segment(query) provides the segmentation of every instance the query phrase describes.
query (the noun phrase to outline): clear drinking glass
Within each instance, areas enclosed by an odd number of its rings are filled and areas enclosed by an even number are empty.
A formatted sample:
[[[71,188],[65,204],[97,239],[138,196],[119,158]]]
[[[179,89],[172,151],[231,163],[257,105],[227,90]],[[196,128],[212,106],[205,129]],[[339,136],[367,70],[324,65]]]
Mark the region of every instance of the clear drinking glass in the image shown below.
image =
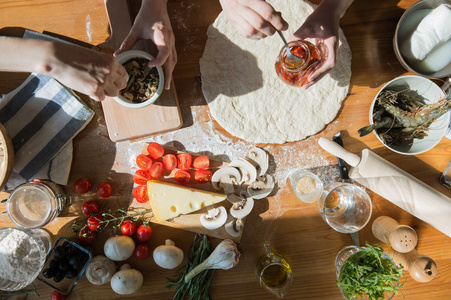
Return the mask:
[[[302,169],[298,169],[289,174],[289,179],[290,187],[294,192],[298,199],[306,203],[312,203],[318,200],[322,194],[323,188],[323,184],[319,177],[313,173],[307,170]]]
[[[34,229],[28,230],[17,228],[4,228],[0,230],[0,259],[2,263],[2,271],[0,275],[0,290],[5,291],[16,291],[24,288],[33,282],[40,272],[44,264],[52,242],[50,236],[44,231],[40,229]]]
[[[292,285],[293,277],[291,268],[286,258],[280,253],[270,247],[269,243],[265,241],[264,246],[265,252],[259,259],[256,266],[256,274],[261,287],[268,293],[280,299],[284,297]]]
[[[372,214],[372,204],[369,196],[364,189],[356,185],[342,182],[329,182],[324,186],[322,194],[318,202],[318,208],[323,219],[335,230],[342,233],[352,233],[357,232],[367,224]]]

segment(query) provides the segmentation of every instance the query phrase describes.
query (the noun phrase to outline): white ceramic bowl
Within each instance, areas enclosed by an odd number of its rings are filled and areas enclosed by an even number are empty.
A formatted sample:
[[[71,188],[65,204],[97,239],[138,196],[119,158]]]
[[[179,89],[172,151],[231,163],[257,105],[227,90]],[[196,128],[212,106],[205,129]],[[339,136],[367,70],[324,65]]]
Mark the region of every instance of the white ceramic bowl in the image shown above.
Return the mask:
[[[451,47],[451,40],[442,47],[438,48],[429,55],[426,58],[422,63],[418,61],[407,58],[403,56],[400,50],[405,42],[410,36],[410,35],[426,15],[433,9],[442,4],[446,4],[451,5],[451,0],[420,0],[406,10],[398,22],[393,40],[393,45],[396,56],[403,67],[409,71],[422,76],[430,78],[439,78],[451,76],[451,51],[449,50]],[[438,69],[439,66],[444,68]]]
[[[155,102],[163,92],[164,82],[164,75],[163,71],[161,67],[157,66],[157,69],[159,77],[159,84],[156,93],[150,98],[143,102],[139,103],[134,103],[126,98],[119,94],[118,96],[114,98],[118,103],[126,107],[133,108],[141,108],[149,105]],[[117,61],[122,64],[130,59],[138,57],[144,58],[150,60],[154,57],[148,53],[144,51],[138,50],[129,50],[124,52],[123,52],[116,56]]]
[[[382,91],[386,89],[401,91],[409,89],[424,97],[426,103],[433,103],[445,98],[445,94],[442,89],[429,79],[415,75],[406,75],[394,79],[384,85],[374,99],[371,105],[369,118],[370,120],[370,124],[373,124],[373,111],[377,98]],[[411,145],[386,145],[375,130],[374,132],[376,136],[386,147],[395,152],[406,155],[416,155],[427,151],[436,146],[447,133],[450,117],[450,112],[448,111],[430,125],[428,135],[422,139],[414,139],[413,144]]]

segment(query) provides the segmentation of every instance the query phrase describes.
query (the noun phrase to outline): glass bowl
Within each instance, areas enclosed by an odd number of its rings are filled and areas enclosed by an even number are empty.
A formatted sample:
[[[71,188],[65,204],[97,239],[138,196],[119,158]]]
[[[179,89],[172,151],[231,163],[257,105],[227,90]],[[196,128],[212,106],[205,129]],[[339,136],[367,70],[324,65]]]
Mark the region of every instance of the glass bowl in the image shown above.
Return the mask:
[[[51,245],[51,238],[46,232],[40,229],[34,229],[28,230],[17,228],[4,228],[0,230],[0,290],[8,292],[23,289],[33,282],[41,271],[46,259],[46,257]]]
[[[76,243],[64,237],[60,237],[55,243],[53,247],[47,256],[44,266],[37,279],[45,283],[61,293],[65,295],[69,294],[73,289],[90,262],[92,258],[92,253]]]
[[[323,184],[319,177],[313,173],[307,170],[299,169],[292,172],[289,176],[289,180],[290,186],[299,200],[308,203],[312,203],[318,200],[322,194],[323,188]]]
[[[367,248],[367,247],[348,246],[341,249],[338,253],[335,259],[336,277],[338,283],[340,279],[340,273],[342,268],[345,263],[350,257]],[[345,299],[352,300],[365,300],[370,298],[365,294],[363,294],[362,297],[357,296],[351,297],[353,298],[348,298],[341,287],[339,287],[340,292]],[[387,299],[389,300],[393,298],[395,294],[394,292],[390,292],[385,294],[383,299]],[[382,258],[389,259],[392,263],[394,268],[397,268],[396,264],[387,254],[383,253]]]

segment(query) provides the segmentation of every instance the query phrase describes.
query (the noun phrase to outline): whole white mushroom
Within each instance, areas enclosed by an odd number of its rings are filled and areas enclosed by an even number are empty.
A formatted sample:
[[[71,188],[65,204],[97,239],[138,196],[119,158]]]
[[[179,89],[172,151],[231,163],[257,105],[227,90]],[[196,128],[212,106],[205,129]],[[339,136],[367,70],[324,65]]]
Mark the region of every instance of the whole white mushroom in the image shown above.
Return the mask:
[[[135,249],[135,242],[131,237],[123,235],[125,236],[117,236],[111,237],[105,242],[104,246],[104,250],[105,256],[114,261],[122,261],[127,259],[132,256]]]
[[[129,264],[124,264],[120,269],[120,271],[116,272],[111,279],[111,286],[114,292],[121,295],[127,295],[131,294],[135,292],[142,286],[143,280],[143,276],[141,272],[135,269],[132,269]]]
[[[175,246],[175,244],[171,239],[167,239],[164,245],[159,246],[154,250],[153,255],[154,260],[157,265],[165,269],[173,269],[180,265],[183,261],[184,255],[183,251],[179,248]]]

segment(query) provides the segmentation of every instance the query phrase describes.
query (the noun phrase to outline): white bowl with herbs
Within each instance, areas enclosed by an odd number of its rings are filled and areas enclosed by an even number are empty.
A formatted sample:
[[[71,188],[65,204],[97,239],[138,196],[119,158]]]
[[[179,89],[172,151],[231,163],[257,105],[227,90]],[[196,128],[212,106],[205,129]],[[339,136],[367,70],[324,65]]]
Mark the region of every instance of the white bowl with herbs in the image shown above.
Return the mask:
[[[164,82],[164,74],[162,68],[158,66],[153,67],[149,67],[148,62],[154,57],[145,51],[137,50],[130,50],[121,53],[116,56],[117,61],[123,65],[128,74],[127,87],[120,91],[118,96],[113,98],[120,104],[129,108],[141,108],[149,105],[155,102],[163,92]]]

